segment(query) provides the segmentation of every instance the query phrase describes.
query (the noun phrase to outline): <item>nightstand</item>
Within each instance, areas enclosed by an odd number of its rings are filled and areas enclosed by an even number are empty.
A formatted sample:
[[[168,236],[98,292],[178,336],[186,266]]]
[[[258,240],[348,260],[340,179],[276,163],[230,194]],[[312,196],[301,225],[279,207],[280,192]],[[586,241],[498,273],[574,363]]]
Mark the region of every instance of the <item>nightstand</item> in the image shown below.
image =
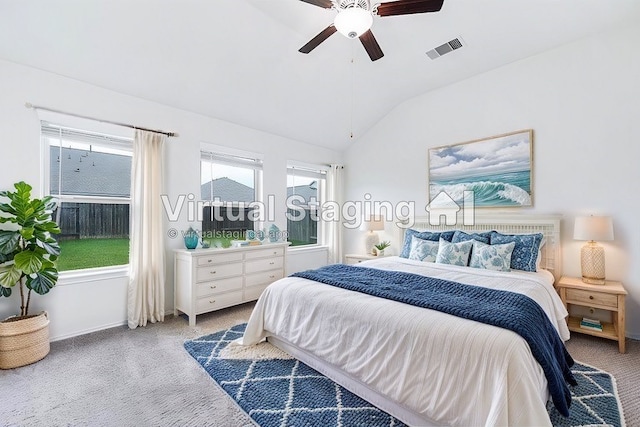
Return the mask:
[[[606,281],[605,285],[594,285],[585,283],[579,278],[563,277],[557,282],[556,287],[563,302],[568,311],[570,305],[579,306],[609,311],[611,315],[611,322],[602,322],[603,330],[599,331],[584,329],[580,327],[580,317],[570,315],[567,320],[569,329],[576,332],[619,341],[619,353],[625,353],[625,298],[627,294],[621,282],[613,281]]]
[[[348,254],[346,255],[345,256],[345,264],[355,264],[360,263],[364,261],[378,258],[378,256],[370,254]]]

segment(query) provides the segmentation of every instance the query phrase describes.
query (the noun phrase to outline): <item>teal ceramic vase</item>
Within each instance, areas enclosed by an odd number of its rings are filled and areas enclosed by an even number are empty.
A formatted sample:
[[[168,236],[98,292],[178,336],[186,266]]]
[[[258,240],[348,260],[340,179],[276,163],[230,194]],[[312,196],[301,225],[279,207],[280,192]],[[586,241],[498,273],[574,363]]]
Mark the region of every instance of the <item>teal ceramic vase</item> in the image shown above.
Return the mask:
[[[188,249],[195,249],[197,246],[199,241],[199,237],[197,232],[191,227],[189,227],[189,228],[184,234],[184,239],[185,247]]]
[[[280,231],[278,227],[274,224],[272,224],[269,229],[268,235],[269,237],[269,242],[274,243],[278,241],[280,236]]]

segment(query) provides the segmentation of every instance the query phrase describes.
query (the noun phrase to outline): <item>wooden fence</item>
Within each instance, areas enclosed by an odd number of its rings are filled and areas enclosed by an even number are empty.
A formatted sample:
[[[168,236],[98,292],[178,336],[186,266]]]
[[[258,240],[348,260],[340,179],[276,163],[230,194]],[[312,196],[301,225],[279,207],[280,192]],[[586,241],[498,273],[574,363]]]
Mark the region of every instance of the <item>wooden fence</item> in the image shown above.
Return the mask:
[[[254,229],[254,224],[250,217],[251,208],[244,208],[242,213],[239,207],[233,207],[231,213],[233,219],[229,219],[229,214],[226,207],[220,208],[215,206],[214,217],[211,216],[211,207],[203,207],[203,214],[202,231],[204,236],[214,236],[218,233],[223,232],[243,232]],[[298,210],[288,209],[289,217],[297,219],[287,221],[288,240],[296,243],[311,244],[317,243],[317,222],[310,216],[310,210],[306,209],[303,216]]]
[[[304,217],[299,210],[289,209],[288,210],[289,217],[295,219],[288,219],[287,224],[288,240],[296,244],[313,244],[317,243],[317,222],[311,217],[309,208],[304,210]]]
[[[63,202],[54,212],[53,217],[58,223],[61,229],[62,233],[56,237],[61,240],[65,240],[85,238],[127,238],[129,235],[129,204],[73,203]]]
[[[242,212],[239,207],[214,207],[212,212],[212,207],[207,206],[203,208],[202,232],[204,236],[211,235],[221,232],[242,232],[254,229],[254,224],[251,218],[251,212],[254,208],[242,208]]]

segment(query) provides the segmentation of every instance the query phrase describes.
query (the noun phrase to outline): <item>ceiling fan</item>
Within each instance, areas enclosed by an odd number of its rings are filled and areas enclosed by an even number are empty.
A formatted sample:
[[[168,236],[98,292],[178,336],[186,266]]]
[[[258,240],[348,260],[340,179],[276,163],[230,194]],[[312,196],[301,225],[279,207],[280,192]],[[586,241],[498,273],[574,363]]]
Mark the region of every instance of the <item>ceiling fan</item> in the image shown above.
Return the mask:
[[[433,12],[441,11],[444,0],[400,0],[371,4],[371,0],[300,0],[306,3],[327,9],[334,9],[338,12],[333,23],[322,31],[301,48],[299,52],[307,54],[337,31],[349,38],[359,38],[372,61],[375,61],[385,56],[370,29],[373,22],[373,14],[381,17]]]

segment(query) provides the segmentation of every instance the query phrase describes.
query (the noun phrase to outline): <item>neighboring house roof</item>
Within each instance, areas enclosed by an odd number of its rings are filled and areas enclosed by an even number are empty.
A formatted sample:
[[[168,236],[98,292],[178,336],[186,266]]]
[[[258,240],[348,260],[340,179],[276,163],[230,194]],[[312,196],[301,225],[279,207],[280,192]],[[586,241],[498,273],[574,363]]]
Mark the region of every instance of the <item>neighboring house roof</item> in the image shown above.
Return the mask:
[[[62,180],[61,193],[67,195],[103,196],[114,197],[129,197],[131,185],[131,156],[67,148],[51,147],[50,149],[50,194],[57,195],[60,176]]]
[[[227,177],[221,177],[223,178],[218,178],[201,185],[201,200],[211,200],[211,188],[213,185],[213,196],[218,198],[222,202],[239,202],[250,203],[255,201],[255,193],[254,189]]]
[[[287,188],[287,198],[293,195],[299,196],[303,197],[305,202],[308,204],[312,197],[316,198],[315,202],[320,202],[317,200],[318,194],[317,182],[314,181],[310,184],[306,185],[292,186]],[[295,201],[295,204],[299,205],[303,203]]]

